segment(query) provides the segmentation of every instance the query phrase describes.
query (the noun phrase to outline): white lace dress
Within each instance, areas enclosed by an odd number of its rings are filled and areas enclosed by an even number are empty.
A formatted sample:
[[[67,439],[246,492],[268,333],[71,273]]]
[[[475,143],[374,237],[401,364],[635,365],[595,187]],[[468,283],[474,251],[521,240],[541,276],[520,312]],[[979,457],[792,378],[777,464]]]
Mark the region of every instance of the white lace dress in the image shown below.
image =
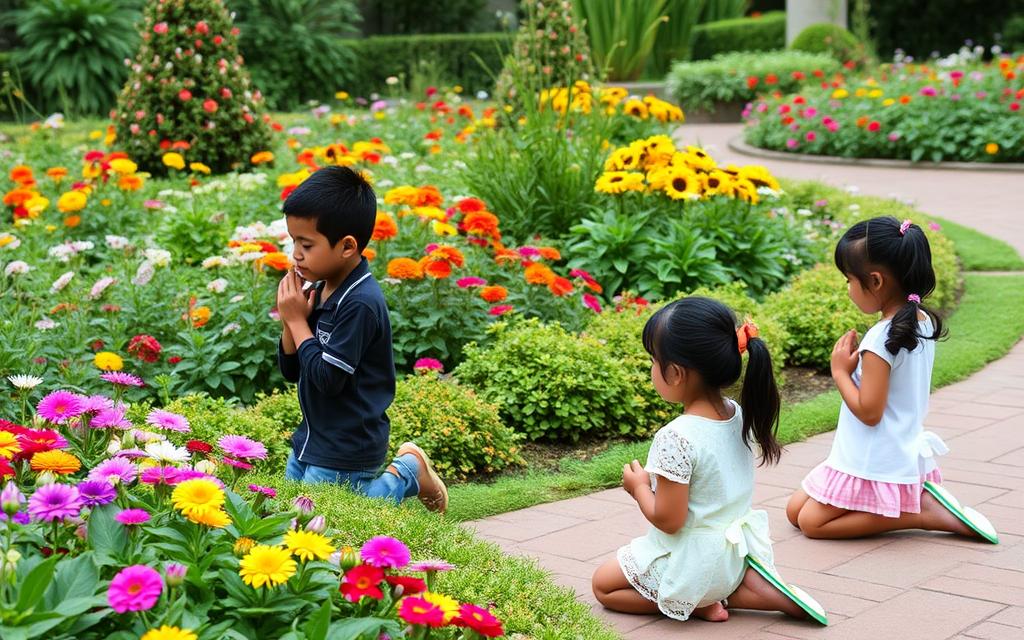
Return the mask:
[[[751,510],[754,475],[754,455],[742,441],[742,416],[740,407],[729,399],[736,412],[732,419],[723,422],[684,414],[660,429],[655,435],[645,468],[651,475],[651,489],[657,491],[657,477],[690,485],[688,513],[684,528],[670,536],[652,525],[647,534],[620,548],[617,557],[624,574],[634,588],[645,597],[657,603],[663,614],[685,621],[695,609],[727,598],[741,583],[745,570],[745,558],[749,553],[774,570],[767,512]]]

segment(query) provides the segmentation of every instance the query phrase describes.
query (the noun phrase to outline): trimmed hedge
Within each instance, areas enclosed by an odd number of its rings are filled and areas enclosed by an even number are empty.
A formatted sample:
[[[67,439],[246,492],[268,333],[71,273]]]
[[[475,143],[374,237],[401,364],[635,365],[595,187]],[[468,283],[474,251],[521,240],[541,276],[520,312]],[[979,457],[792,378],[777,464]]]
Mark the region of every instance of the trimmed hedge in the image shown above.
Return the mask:
[[[828,23],[812,24],[799,33],[790,45],[790,49],[817,54],[827,54],[832,56],[842,63],[860,57],[860,43],[854,34],[839,25]]]
[[[436,74],[445,80],[460,85],[470,94],[482,90],[492,93],[495,79],[502,69],[504,55],[510,51],[514,34],[500,33],[418,35],[410,36],[379,36],[344,41],[354,51],[357,62],[356,69],[352,70],[352,80],[345,90],[354,95],[367,95],[373,92],[383,92],[387,87],[385,80],[390,76],[403,77],[407,84],[422,61],[427,63],[424,73]]]
[[[712,58],[715,54],[736,51],[765,51],[785,48],[785,31],[786,21],[785,12],[769,12],[755,18],[739,18],[712,22],[697,26],[694,30],[692,50],[692,59],[696,60]]]

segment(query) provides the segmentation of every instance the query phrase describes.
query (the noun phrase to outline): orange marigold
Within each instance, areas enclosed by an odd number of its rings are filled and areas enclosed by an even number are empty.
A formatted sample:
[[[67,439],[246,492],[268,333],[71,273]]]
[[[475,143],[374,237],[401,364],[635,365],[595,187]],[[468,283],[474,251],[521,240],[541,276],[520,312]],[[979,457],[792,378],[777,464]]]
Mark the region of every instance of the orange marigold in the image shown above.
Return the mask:
[[[480,290],[480,297],[484,300],[489,303],[501,302],[507,298],[507,289],[502,286],[495,285],[484,287]]]
[[[205,306],[200,306],[193,309],[189,312],[189,318],[194,328],[199,328],[205,325],[209,322],[211,315],[211,311],[209,307]]]
[[[124,191],[138,191],[143,185],[143,179],[139,176],[135,174],[131,174],[127,175],[122,175],[118,180],[118,188]]]
[[[54,181],[59,183],[63,178],[67,176],[68,172],[67,168],[58,166],[47,169],[46,174]]]
[[[368,247],[363,250],[362,254],[367,260],[372,262],[377,256],[377,252],[372,247]]]
[[[420,187],[417,192],[414,206],[431,206],[438,207],[443,203],[443,198],[436,187],[429,185],[428,186]]]
[[[561,255],[559,251],[555,248],[551,247],[539,247],[539,252],[542,257],[548,260],[555,261],[561,260]]]
[[[279,271],[285,271],[289,269],[291,265],[291,262],[289,258],[285,253],[276,251],[266,253],[256,261],[262,266],[266,266]]]
[[[514,264],[519,262],[521,258],[516,250],[502,248],[498,248],[495,253],[495,261],[499,264]]]
[[[457,208],[464,213],[479,212],[486,211],[486,205],[482,200],[472,197],[465,198],[456,203]]]
[[[570,280],[563,277],[555,277],[548,285],[549,290],[556,296],[562,296],[572,292],[574,288]]]
[[[526,267],[524,276],[527,282],[531,284],[540,284],[547,285],[551,283],[556,277],[553,271],[545,265],[538,263],[531,263]]]
[[[406,279],[422,279],[424,275],[423,269],[419,262],[410,258],[404,257],[392,259],[388,264],[387,269],[388,277],[405,280]]]
[[[445,261],[458,267],[462,267],[465,261],[463,253],[458,249],[449,245],[438,245],[429,255],[432,259]]]
[[[32,470],[38,472],[44,472],[48,471],[60,475],[72,474],[76,472],[81,468],[81,461],[73,455],[64,451],[54,449],[53,450],[38,452],[32,456],[30,464]]]
[[[396,221],[388,213],[384,212],[378,211],[372,235],[372,240],[377,241],[386,240],[395,237],[398,233],[398,229]]]
[[[11,169],[10,176],[11,180],[21,185],[26,186],[33,184],[35,182],[32,168],[25,165],[17,165]]]
[[[499,219],[492,213],[485,211],[472,211],[464,215],[461,227],[468,233],[473,235],[488,236],[496,239],[500,239],[501,235],[498,228],[499,224]]]
[[[16,188],[6,193],[3,199],[3,204],[9,206],[17,207],[23,204],[30,199],[35,197],[35,193],[32,189],[26,188]]]
[[[424,272],[431,277],[438,279],[448,278],[452,272],[452,266],[448,261],[442,260],[433,260],[428,257],[424,259],[423,264]]]
[[[78,215],[72,215],[65,218],[63,222],[66,227],[71,228],[77,227],[81,222],[81,217]]]

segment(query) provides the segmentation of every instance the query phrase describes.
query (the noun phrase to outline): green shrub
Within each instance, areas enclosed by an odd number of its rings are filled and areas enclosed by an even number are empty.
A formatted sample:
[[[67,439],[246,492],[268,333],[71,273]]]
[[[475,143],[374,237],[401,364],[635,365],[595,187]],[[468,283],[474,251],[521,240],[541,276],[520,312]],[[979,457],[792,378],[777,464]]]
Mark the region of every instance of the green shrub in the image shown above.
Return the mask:
[[[574,0],[573,7],[587,33],[596,66],[610,81],[634,81],[639,78],[653,49],[658,32],[666,26],[663,18],[667,13],[666,0],[651,0],[639,3],[632,0]]]
[[[359,15],[353,0],[231,0],[231,8],[237,11],[237,22],[241,32],[239,45],[256,85],[265,94],[269,108],[281,110],[293,109],[309,100],[329,98],[342,87],[355,62],[355,57],[342,37],[354,35],[357,31],[353,24]]]
[[[402,35],[380,36],[344,41],[354,54],[354,68],[345,85],[336,87],[355,95],[366,96],[374,92],[382,92],[387,89],[386,80],[390,75],[403,79],[406,86],[425,62],[434,67],[436,73],[450,83],[461,85],[470,96],[479,91],[493,92],[494,76],[500,72],[504,56],[512,46],[512,35],[505,33],[481,33],[477,34],[446,34],[406,36]]]
[[[698,25],[694,30],[694,39],[692,49],[692,57],[696,60],[711,58],[716,54],[734,51],[765,51],[785,48],[785,12],[768,12],[758,17],[729,19]]]
[[[931,0],[925,3],[907,2],[870,2],[870,16],[872,24],[872,35],[882,56],[887,57],[898,48],[918,58],[926,58],[934,53],[947,54],[957,51],[969,36],[976,44],[986,47],[995,43],[995,34],[1003,32],[1007,23],[1007,17],[1024,12],[1024,0]]]
[[[419,0],[361,0],[360,5],[364,32],[376,34],[444,34],[466,31],[478,17],[487,0],[445,0],[441,2],[423,2]]]
[[[472,390],[453,381],[443,380],[430,374],[408,376],[397,383],[395,400],[388,411],[391,423],[391,453],[395,451],[403,441],[413,441],[427,452],[441,475],[446,478],[462,480],[472,475],[491,473],[524,463],[517,442],[523,438],[501,422],[497,407],[483,400]]]
[[[1024,51],[1024,14],[1018,14],[1007,20],[1003,29],[1003,47],[1006,52],[1019,52]]]
[[[302,420],[302,414],[296,391],[293,387],[285,390],[275,388],[269,394],[263,393],[258,394],[256,404],[252,407],[255,412],[277,424],[287,433],[299,426]]]
[[[876,318],[863,314],[848,298],[846,282],[842,274],[831,264],[822,264],[797,276],[788,287],[769,297],[765,303],[767,315],[777,320],[787,331],[789,335],[784,347],[789,356],[789,363],[827,370],[830,365],[831,353],[836,341],[847,331],[855,328],[860,335],[875,322]]]
[[[168,433],[168,438],[180,445],[191,439],[197,439],[215,445],[218,439],[225,435],[243,435],[262,442],[267,447],[268,459],[264,464],[274,471],[281,471],[291,450],[290,437],[296,424],[282,424],[267,416],[258,408],[240,409],[228,400],[201,395],[186,395],[174,400],[163,409],[185,416],[189,421],[192,432],[183,434]]]
[[[796,92],[805,84],[820,82],[819,77],[830,76],[840,69],[839,63],[829,55],[795,51],[774,51],[769,53],[737,52],[715,55],[713,59],[690,62],[681,62],[674,65],[667,78],[667,90],[686,109],[698,108],[707,109],[712,108],[716,102],[748,102],[764,91]],[[752,87],[750,78],[756,78],[757,82]]]
[[[27,4],[27,8],[11,12],[0,19],[5,23],[17,25],[16,32],[22,46],[13,52],[11,61],[19,72],[30,100],[39,100],[38,108],[46,111],[61,110],[69,114],[105,114],[114,102],[116,91],[128,74],[123,61],[133,54],[139,37],[133,26],[138,17],[138,3],[134,0],[37,0]]]
[[[650,54],[650,69],[657,75],[664,75],[674,61],[690,59],[694,31],[700,22],[708,22],[701,14],[708,9],[709,3],[694,2],[689,0],[667,0],[664,13],[669,19],[658,28],[655,44]]]
[[[459,380],[478,390],[483,399],[498,405],[503,421],[533,440],[568,441],[575,442],[583,438],[635,435],[646,432],[649,408],[628,367],[620,360],[620,356],[607,350],[594,338],[577,336],[556,325],[545,325],[533,319],[514,325],[500,325],[493,345],[485,350],[473,344],[466,347],[466,359],[454,372]]]
[[[267,149],[270,142],[269,126],[264,122],[260,94],[254,88],[238,54],[238,37],[229,13],[221,0],[168,0],[162,3],[150,0],[145,11],[141,30],[143,42],[132,64],[132,71],[119,97],[116,115],[118,143],[143,170],[160,175],[169,172],[161,158],[174,142],[186,142],[190,148],[183,154],[187,162],[199,161],[218,173],[248,165],[251,154]]]
[[[818,54],[827,54],[841,62],[858,61],[864,58],[864,47],[852,33],[839,25],[828,23],[820,23],[807,26],[792,42],[789,47],[794,50]]]

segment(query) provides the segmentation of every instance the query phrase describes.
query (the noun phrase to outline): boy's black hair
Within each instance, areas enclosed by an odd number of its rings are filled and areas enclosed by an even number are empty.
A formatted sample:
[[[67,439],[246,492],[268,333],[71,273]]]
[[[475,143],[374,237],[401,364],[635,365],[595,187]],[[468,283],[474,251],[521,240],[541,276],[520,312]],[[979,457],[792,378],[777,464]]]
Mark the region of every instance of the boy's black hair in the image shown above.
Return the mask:
[[[283,203],[284,215],[307,219],[316,219],[316,230],[326,237],[333,248],[343,237],[350,235],[356,239],[360,253],[369,244],[375,224],[377,208],[377,198],[370,184],[360,175],[349,167],[331,166],[316,171],[293,191]]]
[[[691,296],[668,304],[657,311],[646,323],[642,336],[644,347],[662,371],[670,364],[697,371],[708,389],[717,391],[731,386],[739,379],[742,367],[735,316],[724,303],[709,298]],[[749,448],[752,435],[760,447],[762,463],[773,464],[779,460],[782,451],[776,437],[780,408],[780,399],[767,346],[760,338],[752,337],[747,342],[748,362],[740,398],[743,416],[742,438]]]
[[[935,290],[936,280],[931,258],[930,245],[924,231],[916,224],[902,225],[894,216],[883,216],[859,222],[848,229],[836,246],[834,258],[837,267],[843,274],[855,276],[864,288],[869,288],[871,270],[882,267],[895,279],[902,291],[904,303],[892,318],[885,346],[891,354],[896,355],[900,349],[915,350],[921,338],[935,340],[945,335],[941,318],[934,310],[925,306],[922,301]],[[934,329],[931,335],[920,334],[918,319],[919,310],[930,316]],[[917,296],[919,301],[912,300],[909,296]]]

